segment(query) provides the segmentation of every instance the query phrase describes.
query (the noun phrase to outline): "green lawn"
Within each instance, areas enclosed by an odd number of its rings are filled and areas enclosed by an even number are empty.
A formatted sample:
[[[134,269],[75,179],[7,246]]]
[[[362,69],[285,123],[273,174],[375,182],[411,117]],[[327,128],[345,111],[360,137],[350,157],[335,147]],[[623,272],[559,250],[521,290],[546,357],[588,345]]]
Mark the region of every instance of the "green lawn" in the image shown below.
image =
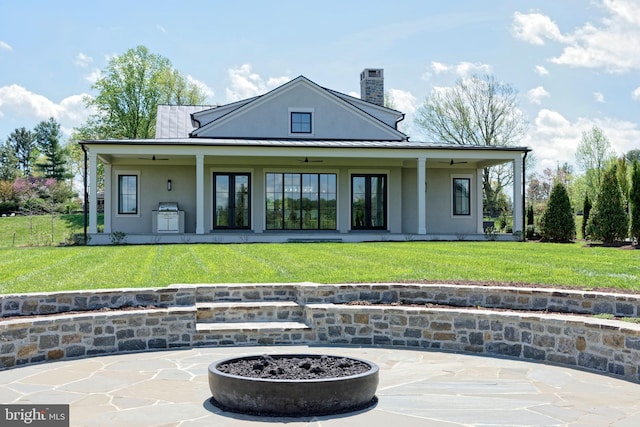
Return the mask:
[[[521,282],[589,287],[615,287],[625,289],[640,289],[640,251],[584,247],[583,243],[565,244],[502,242],[455,242],[310,243],[266,244],[208,244],[85,247],[81,246],[53,247],[0,248],[0,293],[28,292],[103,288],[163,286],[179,283],[301,282],[306,281],[324,283],[406,281],[417,280],[456,280]]]
[[[82,233],[84,228],[83,215],[79,214],[71,215],[58,215],[53,220],[53,234],[52,231],[52,217],[47,215],[33,216],[0,217],[0,248],[7,247],[12,247],[58,245],[65,242],[70,238],[72,233]]]

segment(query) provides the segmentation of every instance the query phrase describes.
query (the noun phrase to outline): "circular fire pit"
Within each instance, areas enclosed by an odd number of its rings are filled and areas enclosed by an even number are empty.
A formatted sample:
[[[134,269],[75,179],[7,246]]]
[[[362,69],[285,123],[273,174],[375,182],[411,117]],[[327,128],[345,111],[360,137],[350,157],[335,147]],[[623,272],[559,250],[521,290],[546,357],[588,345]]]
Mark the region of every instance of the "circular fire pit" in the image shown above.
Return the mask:
[[[364,409],[376,403],[375,393],[378,383],[378,366],[374,363],[359,359],[336,356],[305,354],[285,354],[281,355],[259,355],[225,359],[212,363],[208,368],[209,385],[212,395],[211,402],[225,411],[267,416],[312,416],[342,413]]]

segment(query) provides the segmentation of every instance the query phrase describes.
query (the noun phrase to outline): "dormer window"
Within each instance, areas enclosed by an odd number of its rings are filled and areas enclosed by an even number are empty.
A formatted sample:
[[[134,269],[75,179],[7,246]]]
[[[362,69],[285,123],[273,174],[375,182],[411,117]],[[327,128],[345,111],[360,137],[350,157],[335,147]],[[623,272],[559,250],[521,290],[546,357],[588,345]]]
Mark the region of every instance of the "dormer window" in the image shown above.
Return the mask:
[[[313,133],[313,109],[305,108],[289,108],[289,122],[290,126],[289,130],[291,135],[301,135],[299,134],[312,135]]]

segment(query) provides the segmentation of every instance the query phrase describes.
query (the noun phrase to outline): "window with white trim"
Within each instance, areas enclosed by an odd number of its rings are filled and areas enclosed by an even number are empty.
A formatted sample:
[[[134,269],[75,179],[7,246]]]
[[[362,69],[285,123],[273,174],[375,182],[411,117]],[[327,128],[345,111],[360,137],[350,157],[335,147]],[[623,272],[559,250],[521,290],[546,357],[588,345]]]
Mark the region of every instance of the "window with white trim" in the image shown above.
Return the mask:
[[[296,134],[312,134],[312,112],[291,112],[290,123],[290,132]]]

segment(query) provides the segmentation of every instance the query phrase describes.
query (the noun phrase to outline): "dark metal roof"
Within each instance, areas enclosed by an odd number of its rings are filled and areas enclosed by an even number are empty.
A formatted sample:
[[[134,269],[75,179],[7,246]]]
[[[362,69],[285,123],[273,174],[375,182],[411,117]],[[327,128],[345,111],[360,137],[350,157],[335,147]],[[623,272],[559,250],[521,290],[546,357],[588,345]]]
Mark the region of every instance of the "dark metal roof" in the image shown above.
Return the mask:
[[[373,149],[377,148],[412,149],[478,150],[499,151],[514,151],[527,152],[532,150],[526,147],[459,145],[429,142],[409,141],[345,140],[315,139],[248,139],[226,138],[184,138],[168,139],[95,140],[82,141],[81,144],[113,145],[164,146],[168,145],[175,146],[238,146],[271,147],[330,148],[352,148]]]

